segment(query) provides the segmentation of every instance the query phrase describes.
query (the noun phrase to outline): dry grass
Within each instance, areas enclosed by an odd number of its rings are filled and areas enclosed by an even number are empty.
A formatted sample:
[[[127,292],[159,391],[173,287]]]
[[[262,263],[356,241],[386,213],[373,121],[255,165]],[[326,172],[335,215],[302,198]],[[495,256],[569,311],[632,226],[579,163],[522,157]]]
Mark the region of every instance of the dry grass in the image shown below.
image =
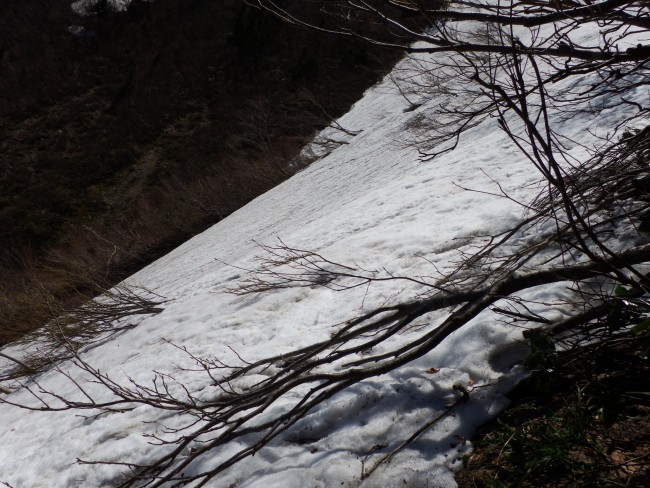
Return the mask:
[[[554,487],[650,487],[650,393],[647,381],[650,370],[648,359],[650,336],[625,333],[601,342],[556,355],[546,367],[536,372],[512,393],[513,405],[499,416],[497,420],[483,428],[474,452],[466,461],[466,468],[457,478],[460,488],[481,487],[489,488],[522,487],[529,488]]]
[[[0,304],[5,312],[0,318],[0,337],[3,343],[13,345],[10,352],[6,349],[0,352],[0,356],[11,365],[1,371],[0,380],[9,380],[36,373],[69,356],[72,351],[137,325],[134,317],[157,314],[163,310],[164,298],[146,289],[122,283],[111,288],[86,274],[77,274],[61,269],[41,270],[42,276],[48,275],[50,280],[49,289],[42,283],[0,299]]]

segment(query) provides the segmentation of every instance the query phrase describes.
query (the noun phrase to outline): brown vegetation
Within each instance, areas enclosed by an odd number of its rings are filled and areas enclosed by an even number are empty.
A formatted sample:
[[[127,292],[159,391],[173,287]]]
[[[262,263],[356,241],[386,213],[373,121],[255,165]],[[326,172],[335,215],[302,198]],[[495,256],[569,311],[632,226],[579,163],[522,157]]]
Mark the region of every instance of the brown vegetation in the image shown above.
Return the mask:
[[[647,359],[649,340],[648,334],[611,337],[600,343],[559,353],[549,350],[531,377],[516,389],[511,396],[513,404],[498,420],[483,427],[479,434],[474,453],[466,459],[466,468],[457,478],[460,488],[553,487],[619,487],[640,488],[650,485],[650,399],[645,387],[650,369]]]
[[[340,114],[396,59],[376,49],[302,32],[237,1],[181,0],[134,1],[127,12],[109,12],[83,17],[72,12],[69,0],[7,2],[0,16],[0,302],[0,345],[14,339],[16,330],[30,329],[41,322],[36,305],[42,286],[56,299],[72,300],[71,288],[82,286],[57,278],[63,273],[70,277],[79,270],[112,284],[225,216],[300,169],[287,164],[314,131],[331,123],[325,113]]]

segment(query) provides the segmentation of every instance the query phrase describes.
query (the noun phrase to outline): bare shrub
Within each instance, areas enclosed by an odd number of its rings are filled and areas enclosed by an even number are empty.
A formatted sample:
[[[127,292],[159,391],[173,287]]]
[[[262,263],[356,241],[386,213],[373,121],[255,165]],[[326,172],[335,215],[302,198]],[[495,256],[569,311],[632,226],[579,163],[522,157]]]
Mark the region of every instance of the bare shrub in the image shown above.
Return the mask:
[[[156,373],[150,385],[131,381],[123,386],[74,354],[74,364],[104,388],[103,400],[96,399],[81,385],[82,400],[67,399],[43,385],[28,388],[42,402],[38,409],[104,412],[129,411],[144,404],[161,412],[187,415],[191,421],[152,439],[166,448],[144,462],[84,460],[89,464],[111,463],[126,469],[117,487],[206,485],[211,479],[256,453],[338,393],[371,378],[385,374],[431,352],[447,338],[485,310],[493,309],[505,320],[515,320],[521,327],[532,328],[542,324],[549,334],[574,333],[590,341],[598,333],[617,333],[648,317],[650,307],[619,321],[615,331],[605,318],[621,300],[611,291],[615,283],[646,304],[650,281],[643,268],[650,262],[650,244],[632,240],[647,223],[649,191],[639,182],[648,179],[648,127],[619,140],[611,133],[591,155],[581,160],[572,157],[553,112],[565,115],[564,121],[581,113],[596,114],[616,101],[633,108],[614,130],[625,125],[645,126],[649,108],[625,97],[641,87],[647,90],[650,49],[645,44],[620,51],[619,46],[650,29],[650,14],[644,1],[604,0],[586,5],[533,2],[447,2],[445,10],[423,3],[368,1],[322,1],[330,15],[322,24],[307,16],[318,9],[299,10],[299,2],[257,0],[257,5],[294,24],[410,51],[437,54],[424,74],[437,69],[453,73],[466,98],[440,107],[441,122],[431,128],[430,149],[422,150],[423,161],[455,148],[465,130],[484,119],[492,116],[539,174],[545,188],[533,202],[520,202],[524,215],[518,224],[499,234],[480,236],[459,250],[457,266],[426,278],[393,276],[381,270],[364,270],[347,263],[337,263],[314,251],[297,249],[284,244],[264,247],[265,257],[235,293],[271,292],[289,287],[322,286],[341,291],[380,280],[413,280],[427,291],[408,300],[384,305],[339,324],[326,340],[253,362],[226,363],[223,359],[191,357],[205,383],[216,387],[214,395],[200,397],[168,375]],[[533,305],[525,296],[530,288],[561,282],[572,283],[578,298],[572,317],[559,323],[532,311]],[[601,28],[601,37],[586,46],[573,39],[587,23]],[[589,88],[579,84],[560,92],[553,90],[555,81],[592,74]],[[439,420],[438,416],[395,442],[390,452],[398,451]],[[228,455],[204,469],[187,470],[214,456],[221,447],[229,446]],[[263,131],[257,143],[261,151],[272,155],[276,149]],[[457,405],[473,395],[469,388],[456,388]],[[479,37],[461,27],[470,23],[484,25]],[[440,322],[415,321],[434,311],[441,314]],[[495,181],[495,195],[516,201]],[[529,39],[513,34],[516,26],[528,29]],[[367,19],[373,28],[365,32],[359,19]],[[389,26],[381,38],[376,35],[380,25]],[[622,239],[614,234],[616,228],[627,229]],[[546,35],[539,35],[539,26],[551,26]],[[283,408],[277,408],[279,399],[290,399]],[[370,475],[378,464],[362,473]]]
[[[50,268],[39,272],[41,280],[46,275],[57,285],[48,290],[43,281],[33,288],[25,288],[21,294],[12,293],[9,297],[0,297],[0,305],[5,312],[0,319],[0,329],[2,340],[5,344],[11,344],[11,354],[8,349],[0,352],[0,356],[9,361],[14,367],[5,367],[0,375],[0,382],[35,374],[64,359],[71,357],[71,353],[81,347],[131,328],[137,324],[130,320],[138,316],[155,315],[163,310],[164,298],[143,288],[122,283],[110,288],[88,275],[79,275],[63,269]],[[55,294],[64,293],[65,301]],[[67,286],[65,293],[61,290],[61,286]]]

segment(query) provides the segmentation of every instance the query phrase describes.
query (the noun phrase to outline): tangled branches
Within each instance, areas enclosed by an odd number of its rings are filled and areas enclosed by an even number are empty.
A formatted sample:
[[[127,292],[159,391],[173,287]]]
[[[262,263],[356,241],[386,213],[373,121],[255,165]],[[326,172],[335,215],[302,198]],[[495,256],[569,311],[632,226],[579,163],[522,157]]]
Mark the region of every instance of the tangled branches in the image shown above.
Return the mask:
[[[103,341],[115,334],[134,327],[131,319],[138,316],[156,315],[161,312],[165,299],[158,294],[142,288],[121,283],[109,289],[102,288],[98,281],[88,282],[87,289],[78,292],[76,298],[70,305],[63,305],[46,290],[42,288],[39,295],[40,301],[32,301],[32,306],[42,309],[44,324],[41,328],[24,335],[14,343],[13,352],[0,351],[0,356],[14,366],[6,368],[0,377],[0,381],[5,381],[35,374],[63,360],[71,357],[79,348]]]
[[[42,403],[33,409],[42,411],[87,410],[94,412],[124,412],[145,404],[158,410],[175,412],[189,418],[185,425],[166,432],[171,438],[153,437],[152,441],[173,447],[149,464],[124,463],[133,473],[119,487],[181,485],[195,480],[201,486],[218,474],[256,452],[294,425],[308,413],[336,394],[365,379],[383,374],[408,363],[432,350],[454,331],[466,324],[479,313],[497,301],[531,287],[559,281],[586,279],[606,273],[615,263],[606,260],[602,263],[590,262],[522,275],[513,275],[494,284],[462,293],[440,294],[428,298],[374,310],[343,325],[330,339],[288,353],[233,367],[216,360],[194,358],[199,369],[203,370],[218,393],[207,399],[201,399],[169,376],[158,374],[150,386],[134,383],[125,388],[78,357],[74,358],[77,366],[93,377],[93,382],[101,385],[111,393],[111,399],[97,402],[82,385],[76,384],[85,400],[71,401],[40,385],[26,386]],[[423,329],[405,345],[397,343],[393,346],[391,340],[415,320],[431,311],[452,310],[440,324]],[[211,469],[189,476],[182,474],[191,464],[211,455],[213,451],[238,440],[244,441],[243,447]],[[623,252],[619,257],[632,265],[650,260],[650,246],[646,245]],[[301,399],[279,413],[272,408],[278,400],[297,390]],[[252,384],[248,381],[264,372],[268,375]]]
[[[559,126],[574,116],[597,114],[620,102],[629,111],[611,129],[641,124],[648,111],[642,98],[631,95],[648,87],[648,49],[646,45],[618,48],[649,28],[647,6],[640,1],[608,0],[563,8],[544,3],[523,1],[504,6],[479,2],[448,2],[447,9],[430,8],[427,2],[326,2],[337,24],[321,27],[274,2],[259,0],[258,5],[293,23],[420,53],[448,53],[420,65],[418,84],[439,70],[434,93],[449,96],[450,103],[440,102],[435,113],[440,117],[428,142],[436,147],[421,152],[424,161],[456,147],[465,131],[491,116],[542,178],[543,190],[535,200],[523,204],[524,216],[516,226],[498,234],[483,236],[460,249],[455,268],[420,277],[395,275],[384,269],[368,270],[351,263],[339,263],[318,252],[291,247],[282,242],[266,247],[258,267],[231,292],[241,295],[292,288],[323,287],[342,292],[384,281],[401,281],[416,285],[419,294],[401,303],[388,303],[338,325],[328,339],[255,361],[230,364],[221,359],[190,356],[208,392],[197,392],[168,374],[156,373],[151,385],[130,380],[126,387],[97,369],[73,351],[74,363],[102,393],[98,394],[61,371],[80,394],[74,401],[39,383],[23,386],[40,401],[37,407],[21,404],[16,406],[48,411],[87,410],[92,415],[133,410],[143,405],[183,421],[149,437],[161,450],[143,462],[82,460],[86,463],[109,463],[128,470],[118,487],[203,485],[264,448],[335,396],[363,381],[389,373],[433,351],[442,342],[487,309],[527,325],[542,324],[552,332],[585,331],[611,309],[608,292],[587,294],[594,281],[617,283],[644,294],[650,293],[650,282],[641,266],[650,262],[650,244],[630,244],[635,226],[643,225],[649,205],[648,127],[617,140],[611,132],[602,137],[602,145],[595,151],[564,135]],[[526,292],[532,288],[561,282],[573,283],[584,309],[560,323],[528,308]],[[388,26],[388,34],[425,44],[401,44],[355,30],[344,22],[360,16]],[[601,37],[578,43],[581,27],[598,26]],[[558,81],[587,76],[591,85],[565,83],[562,89],[553,88]],[[420,16],[422,28],[394,15],[403,12]],[[468,388],[455,389],[458,403],[472,394]],[[397,449],[419,436],[421,429],[397,443]],[[516,201],[496,182],[500,196]],[[579,147],[580,158],[569,151],[568,146]]]
[[[185,419],[182,425],[167,429],[163,435],[150,434],[150,441],[165,447],[161,455],[146,463],[115,461],[109,463],[127,467],[130,475],[117,486],[179,486],[189,483],[202,486],[216,476],[262,449],[335,395],[367,379],[382,375],[425,355],[479,314],[501,301],[511,306],[507,314],[531,322],[536,318],[522,311],[526,300],[516,300],[519,295],[532,287],[559,282],[575,282],[601,277],[617,280],[622,275],[627,283],[646,290],[647,283],[630,274],[638,264],[650,261],[650,245],[636,246],[611,256],[601,253],[598,259],[572,258],[561,252],[562,246],[579,247],[589,236],[574,234],[579,227],[566,223],[547,235],[528,232],[528,244],[513,255],[503,256],[504,244],[527,229],[542,229],[554,213],[552,203],[537,201],[537,212],[522,224],[494,238],[490,244],[464,259],[455,271],[436,279],[414,280],[429,291],[415,300],[374,309],[339,326],[329,339],[285,353],[250,362],[239,358],[239,364],[228,364],[216,358],[209,359],[193,356],[186,350],[213,393],[207,396],[197,394],[168,374],[157,373],[150,385],[132,381],[126,387],[74,354],[74,363],[104,390],[101,400],[95,400],[95,394],[67,373],[61,371],[77,388],[81,399],[70,400],[38,383],[25,386],[41,403],[32,409],[42,411],[87,410],[94,416],[104,413],[129,411],[144,405]],[[303,251],[282,244],[263,248],[269,253],[257,272],[232,292],[239,294],[267,292],[288,287],[322,286],[341,291],[379,279],[406,279],[398,276],[385,276],[329,260],[315,252]],[[593,204],[583,210],[582,218],[609,215],[613,208],[598,198],[603,188],[587,178],[585,185],[571,189]],[[592,162],[605,176],[637,156],[639,151],[629,151],[619,144],[606,158],[600,157]],[[213,456],[216,451],[232,445],[240,446],[207,469],[194,473],[188,468]],[[638,212],[638,207],[600,220],[592,229],[612,227]],[[417,328],[406,342],[397,339],[418,320],[434,312],[442,312],[441,319]],[[638,172],[630,171],[627,180],[617,182],[611,194],[624,195],[634,187]],[[547,266],[532,265],[535,257],[552,248],[558,249],[553,258],[545,257]],[[597,316],[586,314],[573,318],[572,330],[586,325]],[[568,323],[554,323],[539,316],[537,320],[557,329],[566,328]],[[397,445],[396,449],[415,438],[431,424],[427,424]],[[462,401],[472,392],[459,386],[460,395],[450,408]],[[641,131],[635,140],[639,144],[647,135]],[[599,252],[595,244],[591,244],[593,253]],[[378,464],[366,470],[368,476]],[[93,465],[100,461],[82,460]],[[594,299],[592,309],[600,306]],[[283,400],[285,407],[276,408]]]

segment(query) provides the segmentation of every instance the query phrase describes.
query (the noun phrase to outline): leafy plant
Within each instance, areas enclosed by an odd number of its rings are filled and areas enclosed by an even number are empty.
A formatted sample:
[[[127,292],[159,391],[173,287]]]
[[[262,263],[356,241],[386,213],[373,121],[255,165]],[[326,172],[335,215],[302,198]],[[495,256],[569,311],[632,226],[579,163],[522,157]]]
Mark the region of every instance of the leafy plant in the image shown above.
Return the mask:
[[[529,354],[524,360],[524,366],[529,369],[535,369],[551,365],[555,358],[556,347],[552,337],[540,330],[541,331],[532,331],[528,336],[528,344],[531,350]]]

